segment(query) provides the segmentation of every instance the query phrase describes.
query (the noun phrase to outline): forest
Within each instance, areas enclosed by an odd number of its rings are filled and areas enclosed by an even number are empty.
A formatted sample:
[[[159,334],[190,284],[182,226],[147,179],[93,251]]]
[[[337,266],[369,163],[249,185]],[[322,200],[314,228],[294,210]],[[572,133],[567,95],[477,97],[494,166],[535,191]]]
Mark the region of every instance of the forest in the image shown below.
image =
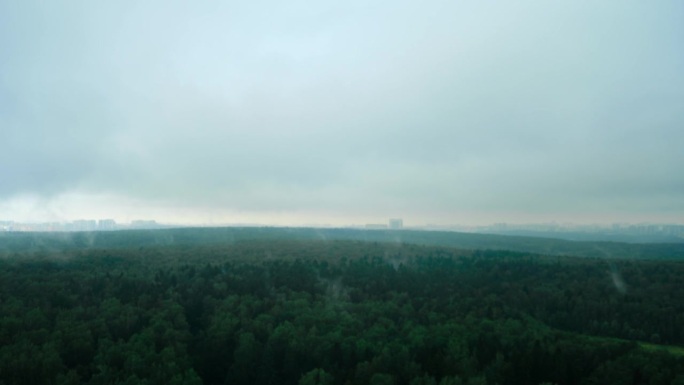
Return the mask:
[[[0,384],[408,384],[412,385],[503,384],[684,384],[684,261],[677,252],[668,255],[669,245],[605,245],[612,250],[627,250],[624,257],[577,256],[530,251],[459,247],[432,242],[406,242],[411,235],[394,234],[391,239],[346,239],[284,231],[218,240],[215,230],[175,230],[171,233],[117,232],[93,240],[93,235],[77,234],[57,243],[55,236],[0,236]],[[534,245],[537,240],[513,240]],[[651,259],[647,250],[657,251]]]

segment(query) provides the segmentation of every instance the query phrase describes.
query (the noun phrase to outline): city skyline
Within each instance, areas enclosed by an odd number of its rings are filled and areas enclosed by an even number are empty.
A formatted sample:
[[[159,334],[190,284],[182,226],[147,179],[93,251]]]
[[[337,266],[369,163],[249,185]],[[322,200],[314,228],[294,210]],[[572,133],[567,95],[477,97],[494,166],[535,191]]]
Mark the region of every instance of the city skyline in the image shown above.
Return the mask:
[[[405,224],[403,218],[387,218],[385,222],[377,221],[370,223],[349,223],[338,225],[327,223],[307,223],[290,227],[334,228],[347,228],[399,230],[407,229],[465,231],[484,230],[502,231],[517,230],[544,231],[591,231],[639,229],[645,231],[669,231],[684,232],[684,223],[657,223],[651,222],[629,223],[622,222],[612,223],[582,223],[560,222],[518,223],[501,222],[478,225],[469,225],[461,223],[442,224],[428,223],[411,223]],[[129,221],[117,221],[110,218],[104,219],[79,219],[67,221],[37,222],[25,222],[0,219],[0,230],[11,231],[89,231],[124,229],[138,229],[172,227],[289,227],[264,223],[241,223],[237,222],[215,223],[167,223],[151,219],[136,219]]]

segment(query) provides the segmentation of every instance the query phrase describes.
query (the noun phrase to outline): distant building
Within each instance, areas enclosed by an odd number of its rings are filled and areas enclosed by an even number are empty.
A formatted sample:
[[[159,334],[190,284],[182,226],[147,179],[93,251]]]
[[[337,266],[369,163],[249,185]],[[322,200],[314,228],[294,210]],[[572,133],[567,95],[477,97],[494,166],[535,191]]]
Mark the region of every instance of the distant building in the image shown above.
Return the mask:
[[[98,222],[98,230],[112,230],[116,229],[116,224],[115,220],[111,219],[100,219]]]
[[[386,229],[389,227],[385,224],[366,224],[365,227],[367,229]]]
[[[135,220],[131,222],[131,226],[132,228],[141,229],[147,229],[158,228],[159,226],[155,220]]]
[[[393,219],[389,219],[389,228],[392,229],[402,229],[403,227],[403,220],[400,218],[391,218]]]
[[[93,231],[97,229],[97,221],[95,220],[76,220],[71,223],[70,230],[77,231]]]

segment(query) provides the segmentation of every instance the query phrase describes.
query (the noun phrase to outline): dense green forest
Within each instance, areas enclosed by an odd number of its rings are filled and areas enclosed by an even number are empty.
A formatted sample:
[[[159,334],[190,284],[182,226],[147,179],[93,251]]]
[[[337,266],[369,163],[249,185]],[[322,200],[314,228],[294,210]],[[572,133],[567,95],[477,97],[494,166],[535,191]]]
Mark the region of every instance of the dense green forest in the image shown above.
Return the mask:
[[[684,259],[666,258],[669,245],[651,245],[659,254],[652,259],[634,257],[648,250],[637,244],[627,259],[544,255],[518,251],[484,250],[407,243],[403,241],[338,240],[319,232],[317,238],[283,230],[261,236],[237,236],[219,243],[216,231],[111,232],[110,237],[87,241],[88,234],[76,234],[59,244],[49,237],[4,237],[0,269],[0,384],[545,384],[684,384]],[[367,232],[379,236],[398,236],[389,232]]]
[[[442,246],[469,249],[518,251],[549,255],[567,255],[589,257],[612,258],[665,259],[684,258],[684,242],[674,243],[634,243],[595,241],[574,241],[539,237],[465,233],[442,231],[396,230],[366,230],[347,228],[288,228],[266,227],[221,227],[217,228],[174,228],[150,230],[133,230],[90,232],[24,233],[18,232],[0,232],[0,255],[29,251],[33,252],[93,248],[127,248],[171,245],[178,246],[200,246],[212,244],[228,244],[248,240],[350,240],[401,244],[405,243],[435,246]]]

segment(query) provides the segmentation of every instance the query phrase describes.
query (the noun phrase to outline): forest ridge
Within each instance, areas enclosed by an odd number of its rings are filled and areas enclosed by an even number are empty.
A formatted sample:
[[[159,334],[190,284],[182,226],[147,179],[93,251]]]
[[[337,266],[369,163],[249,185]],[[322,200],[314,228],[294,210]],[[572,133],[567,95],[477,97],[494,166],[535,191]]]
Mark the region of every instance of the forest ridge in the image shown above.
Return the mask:
[[[442,231],[396,230],[363,230],[347,228],[299,228],[277,227],[225,227],[205,228],[195,227],[146,230],[123,230],[119,231],[38,233],[28,232],[0,232],[0,255],[15,252],[50,252],[64,250],[82,249],[127,248],[157,246],[188,246],[220,244],[229,245],[240,241],[259,240],[348,240],[397,244],[406,243],[433,246],[443,246],[474,250],[503,250],[525,252],[548,255],[561,255],[604,258],[669,259],[684,259],[684,243],[633,243],[598,241],[575,241],[542,237],[484,234]]]

